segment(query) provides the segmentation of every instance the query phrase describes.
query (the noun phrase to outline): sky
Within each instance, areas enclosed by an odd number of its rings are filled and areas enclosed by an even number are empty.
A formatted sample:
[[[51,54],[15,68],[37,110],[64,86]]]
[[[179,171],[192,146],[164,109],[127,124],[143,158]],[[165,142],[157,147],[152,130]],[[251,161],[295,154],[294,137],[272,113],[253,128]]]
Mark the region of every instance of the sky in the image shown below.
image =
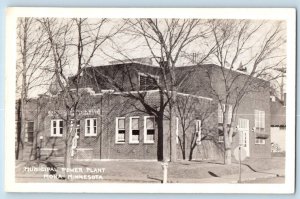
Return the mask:
[[[137,36],[130,25],[124,25],[124,19],[109,19],[109,21],[102,26],[100,35],[114,34],[118,29],[123,28],[122,32],[117,33],[110,39],[103,43],[95,53],[89,65],[90,66],[97,66],[110,64],[111,61],[137,58],[144,57],[151,57],[152,55],[143,37]],[[203,20],[199,26],[192,34],[196,34],[196,32],[200,30],[206,33],[203,37],[195,40],[185,48],[177,63],[178,66],[187,65],[191,64],[190,60],[186,59],[186,55],[190,55],[195,52],[200,57],[209,51],[213,42],[214,44],[214,39],[208,31],[208,27]],[[251,38],[248,45],[244,45],[247,50],[236,60],[235,69],[241,64],[246,64],[250,58],[261,48],[260,43],[264,41],[265,36],[269,34],[269,31],[274,29],[274,25],[278,21],[265,21],[263,27],[255,34]],[[66,75],[69,76],[75,73],[77,61],[76,56],[76,49],[73,45],[68,52],[69,60],[68,58],[67,70],[65,70]],[[45,85],[36,87],[31,90],[29,94],[30,97],[35,97],[42,93],[45,93],[48,88],[47,84],[51,84],[51,81],[47,80]],[[95,31],[90,31],[98,25],[98,19],[88,19],[89,25],[86,30],[94,36],[96,35]],[[160,56],[160,46],[150,41],[149,45],[150,45],[156,55]],[[275,50],[276,54],[286,56],[286,52],[285,45],[282,45],[281,47]],[[75,42],[78,38],[75,25],[69,35]],[[213,63],[218,64],[217,58],[211,56],[203,63]],[[259,25],[262,21],[251,21],[252,23],[250,30],[252,30]],[[91,54],[90,50],[93,44],[93,42],[85,48],[87,54]],[[162,20],[159,27],[163,33],[166,27]],[[283,30],[282,34],[284,38],[286,38],[285,25],[283,23]],[[229,48],[233,50],[228,52],[228,57],[233,57],[233,53],[234,48]],[[53,64],[51,62],[47,62],[46,68],[52,68]],[[60,20],[56,25],[63,24],[65,19]],[[251,63],[248,66],[248,71],[251,71]],[[179,26],[175,31],[179,31],[181,26]],[[18,85],[21,86],[21,81],[18,81]],[[269,64],[268,60],[265,64]],[[152,32],[150,35],[154,35]],[[233,58],[227,60],[229,61]]]

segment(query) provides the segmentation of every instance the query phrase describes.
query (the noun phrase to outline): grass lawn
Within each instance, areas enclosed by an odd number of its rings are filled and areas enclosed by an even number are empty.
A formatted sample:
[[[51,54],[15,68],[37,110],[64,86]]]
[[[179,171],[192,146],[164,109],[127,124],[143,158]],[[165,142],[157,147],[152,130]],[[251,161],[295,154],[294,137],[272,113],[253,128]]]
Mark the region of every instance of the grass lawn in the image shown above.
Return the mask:
[[[85,168],[105,168],[105,172],[101,173],[104,179],[114,179],[118,180],[123,179],[154,181],[160,182],[163,174],[161,164],[161,162],[131,161],[73,161],[73,168],[83,168],[85,174],[95,174],[92,172],[87,172]],[[230,165],[224,165],[220,162],[204,161],[179,161],[174,163],[169,163],[168,170],[168,178],[187,179],[197,179],[215,177],[220,177],[226,175],[238,174],[239,165],[235,162]],[[285,157],[274,157],[267,159],[253,159],[244,161],[242,167],[242,172],[259,172],[272,169],[284,169]],[[16,167],[16,178],[28,178],[36,176],[37,179],[43,180],[43,173],[29,173],[24,171],[24,166],[30,167],[31,166],[38,167],[37,163],[32,161],[30,162],[24,162],[18,161]],[[63,166],[62,161],[56,160],[51,161],[51,163],[60,170]],[[46,167],[49,163],[43,162],[39,166]]]

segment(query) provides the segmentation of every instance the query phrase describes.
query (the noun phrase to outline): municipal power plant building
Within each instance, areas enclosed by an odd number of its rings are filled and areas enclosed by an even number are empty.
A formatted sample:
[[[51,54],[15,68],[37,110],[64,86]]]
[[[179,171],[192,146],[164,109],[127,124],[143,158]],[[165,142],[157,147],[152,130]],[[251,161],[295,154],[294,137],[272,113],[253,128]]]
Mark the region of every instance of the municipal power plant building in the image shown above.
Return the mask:
[[[48,95],[41,95],[37,98],[28,100],[23,112],[25,116],[25,123],[23,131],[20,124],[22,111],[17,101],[16,112],[16,148],[22,149],[18,159],[26,160],[64,157],[65,150],[65,140],[67,121],[69,121],[70,129],[76,131],[76,135],[72,142],[72,158],[77,160],[84,159],[100,159],[104,160],[119,159],[142,160],[153,160],[170,159],[171,133],[176,136],[177,159],[204,160],[222,160],[224,156],[224,142],[222,105],[213,92],[222,93],[224,83],[220,77],[221,67],[214,65],[196,65],[176,67],[173,72],[176,82],[173,83],[176,92],[171,93],[174,100],[171,111],[168,101],[168,95],[171,91],[165,85],[172,72],[147,63],[132,62],[130,63],[115,63],[108,65],[86,68],[79,79],[69,78],[73,85],[70,89],[78,94],[78,107],[76,111],[76,121],[71,118],[67,119],[68,111],[63,102],[64,98],[58,90]],[[241,141],[248,158],[266,158],[271,157],[270,140],[270,85],[266,82],[265,86],[260,86],[260,90],[253,92],[246,93],[243,97],[235,115],[234,123],[232,151]],[[238,75],[240,79],[235,84],[240,86],[247,76],[247,73],[226,69],[222,69],[230,75]],[[232,109],[235,104],[233,99],[229,104],[228,117],[231,122]],[[74,86],[75,82],[80,86]]]

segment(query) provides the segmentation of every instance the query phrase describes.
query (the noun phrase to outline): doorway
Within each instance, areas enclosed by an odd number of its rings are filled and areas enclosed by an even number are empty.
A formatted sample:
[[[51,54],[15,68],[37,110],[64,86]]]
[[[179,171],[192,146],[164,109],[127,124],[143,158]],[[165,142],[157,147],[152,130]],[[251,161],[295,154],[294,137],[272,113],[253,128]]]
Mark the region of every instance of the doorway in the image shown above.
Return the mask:
[[[242,140],[242,146],[246,151],[247,157],[251,156],[250,155],[250,151],[249,134],[249,121],[248,119],[244,119],[240,118],[238,123],[239,127],[240,132],[241,130]]]

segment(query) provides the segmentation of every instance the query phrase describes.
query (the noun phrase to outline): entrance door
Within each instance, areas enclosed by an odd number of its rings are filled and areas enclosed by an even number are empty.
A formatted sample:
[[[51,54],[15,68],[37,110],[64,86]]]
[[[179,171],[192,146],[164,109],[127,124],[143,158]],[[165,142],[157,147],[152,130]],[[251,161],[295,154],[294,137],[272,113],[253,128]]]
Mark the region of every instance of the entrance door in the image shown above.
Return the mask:
[[[242,144],[243,142],[242,146],[246,151],[247,157],[251,156],[250,155],[250,151],[249,138],[249,120],[247,119],[241,119],[240,117],[239,122],[239,131],[243,132],[241,133],[242,137]]]

